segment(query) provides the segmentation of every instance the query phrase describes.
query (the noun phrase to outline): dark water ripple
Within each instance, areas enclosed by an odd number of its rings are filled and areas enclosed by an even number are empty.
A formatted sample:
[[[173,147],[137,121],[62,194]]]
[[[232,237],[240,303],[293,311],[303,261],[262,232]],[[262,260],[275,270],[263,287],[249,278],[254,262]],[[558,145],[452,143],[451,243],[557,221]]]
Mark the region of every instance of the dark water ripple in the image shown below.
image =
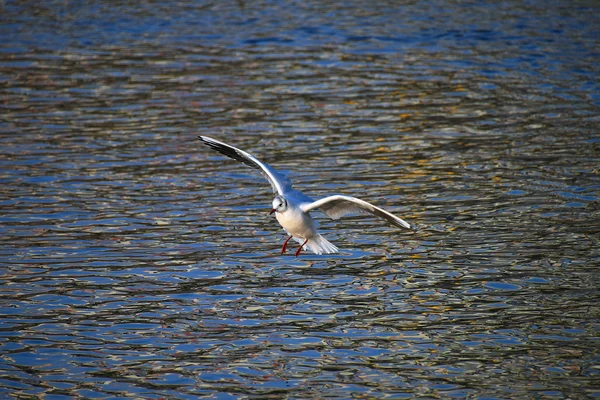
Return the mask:
[[[407,4],[316,3],[174,2],[98,3],[5,2],[0,7],[0,313],[0,397],[97,398],[517,398],[556,399],[600,397],[597,383],[600,366],[598,273],[600,220],[598,43],[597,4],[580,0],[564,6],[538,2],[485,4],[436,1]],[[400,232],[366,217],[320,221],[324,235],[342,250],[335,256],[279,256],[283,233],[268,215],[271,193],[260,175],[206,149],[194,139],[198,133],[223,138],[290,173],[297,187],[316,197],[337,192],[358,195],[389,209],[418,226],[415,233]]]

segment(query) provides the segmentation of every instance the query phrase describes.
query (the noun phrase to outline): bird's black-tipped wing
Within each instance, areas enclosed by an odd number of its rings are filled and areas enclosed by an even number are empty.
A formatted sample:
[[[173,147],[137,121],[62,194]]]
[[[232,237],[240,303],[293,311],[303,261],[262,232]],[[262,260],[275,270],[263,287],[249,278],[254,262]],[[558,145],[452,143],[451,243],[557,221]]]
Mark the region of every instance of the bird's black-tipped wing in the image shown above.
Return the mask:
[[[365,213],[374,215],[384,219],[394,225],[402,228],[411,229],[410,224],[398,217],[386,211],[367,202],[354,197],[339,195],[334,195],[318,200],[314,202],[300,205],[303,212],[307,212],[313,209],[318,208],[333,219],[338,219],[348,214]]]
[[[282,195],[292,192],[292,188],[291,181],[283,174],[276,171],[265,163],[263,163],[250,154],[242,150],[206,136],[198,136],[201,141],[216,151],[228,157],[243,163],[250,167],[261,171],[261,172],[270,183],[273,189],[273,192]]]

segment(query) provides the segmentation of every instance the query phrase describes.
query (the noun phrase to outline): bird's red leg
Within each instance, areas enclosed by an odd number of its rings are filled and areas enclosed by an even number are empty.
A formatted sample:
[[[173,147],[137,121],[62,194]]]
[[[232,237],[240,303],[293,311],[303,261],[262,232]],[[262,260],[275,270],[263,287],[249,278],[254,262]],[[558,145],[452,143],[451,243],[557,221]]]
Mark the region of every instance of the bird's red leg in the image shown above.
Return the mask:
[[[306,239],[303,244],[299,247],[295,254],[296,257],[298,257],[301,251],[304,246],[308,241],[308,239]]]
[[[281,251],[281,253],[282,255],[285,251],[287,246],[287,242],[288,243],[290,239],[292,239],[293,236],[289,236],[283,244]]]

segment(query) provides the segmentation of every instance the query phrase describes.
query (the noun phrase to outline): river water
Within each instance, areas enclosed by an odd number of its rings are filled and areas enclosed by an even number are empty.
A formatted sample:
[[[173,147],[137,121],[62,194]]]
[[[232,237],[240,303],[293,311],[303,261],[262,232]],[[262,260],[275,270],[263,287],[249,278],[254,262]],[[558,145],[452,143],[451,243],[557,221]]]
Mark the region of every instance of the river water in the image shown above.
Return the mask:
[[[600,202],[600,5],[594,1],[552,2],[535,1],[475,2],[435,0],[418,2],[193,2],[3,1],[0,10],[0,398],[170,398],[390,398],[565,399],[600,398],[599,280]],[[414,232],[402,231],[366,215],[333,221],[316,212],[324,236],[341,249],[339,254],[326,256],[279,254],[285,234],[269,213],[272,194],[262,175],[201,145],[196,135],[212,136],[242,148],[288,174],[297,188],[314,197],[337,193],[357,196],[390,210],[418,227]]]

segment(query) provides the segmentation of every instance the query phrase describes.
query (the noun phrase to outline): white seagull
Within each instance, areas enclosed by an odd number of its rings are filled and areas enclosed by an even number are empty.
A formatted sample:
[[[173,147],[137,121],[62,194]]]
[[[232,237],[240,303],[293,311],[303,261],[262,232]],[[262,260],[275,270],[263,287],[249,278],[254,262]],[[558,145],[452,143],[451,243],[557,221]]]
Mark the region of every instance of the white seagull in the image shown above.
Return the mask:
[[[276,171],[250,154],[237,148],[206,136],[198,136],[203,143],[220,153],[260,171],[270,183],[276,195],[272,203],[271,214],[275,213],[278,221],[289,236],[282,245],[281,254],[285,252],[288,241],[293,238],[301,245],[295,253],[297,258],[302,249],[309,250],[318,255],[335,253],[339,250],[317,232],[317,224],[308,213],[312,210],[318,208],[333,219],[337,219],[348,214],[362,213],[371,214],[382,218],[394,225],[402,228],[411,229],[410,224],[388,212],[367,202],[354,197],[339,195],[334,195],[315,201],[299,191],[293,189],[290,180],[284,175]]]

